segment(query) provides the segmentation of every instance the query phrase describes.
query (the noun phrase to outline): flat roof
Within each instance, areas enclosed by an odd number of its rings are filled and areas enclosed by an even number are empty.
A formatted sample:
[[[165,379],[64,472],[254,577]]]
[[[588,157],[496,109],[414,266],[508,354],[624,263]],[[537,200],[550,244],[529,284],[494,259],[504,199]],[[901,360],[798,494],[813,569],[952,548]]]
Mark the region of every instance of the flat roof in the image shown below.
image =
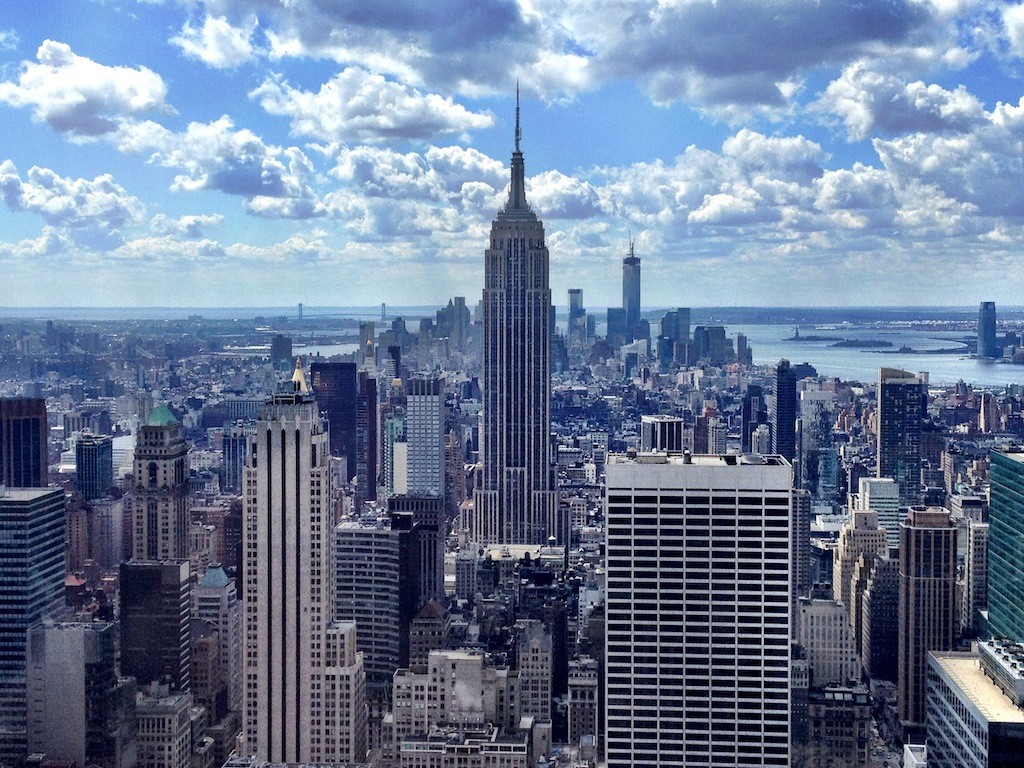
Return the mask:
[[[1024,714],[983,671],[977,654],[966,652],[941,652],[931,651],[930,655],[936,664],[945,675],[959,690],[961,696],[972,704],[988,723],[1024,723]]]
[[[711,467],[740,466],[788,466],[789,462],[780,455],[742,454],[669,454],[662,452],[652,452],[650,453],[638,453],[635,457],[623,454],[612,454],[607,457],[607,463],[620,464],[691,465]]]
[[[28,488],[19,488],[0,486],[0,503],[5,499],[10,499],[14,501],[29,501],[37,499],[43,496],[59,492],[63,495],[63,489],[58,487]]]

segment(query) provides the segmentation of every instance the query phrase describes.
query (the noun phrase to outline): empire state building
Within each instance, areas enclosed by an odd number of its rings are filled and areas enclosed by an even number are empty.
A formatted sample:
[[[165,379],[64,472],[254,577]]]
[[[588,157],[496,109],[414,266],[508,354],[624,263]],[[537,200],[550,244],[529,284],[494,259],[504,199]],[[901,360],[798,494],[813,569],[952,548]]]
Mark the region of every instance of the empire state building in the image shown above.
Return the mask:
[[[468,519],[469,539],[478,544],[545,544],[551,536],[561,543],[568,541],[567,521],[559,514],[550,454],[550,374],[551,296],[549,284],[549,253],[545,245],[543,225],[526,201],[524,163],[520,145],[519,108],[517,95],[515,145],[511,161],[511,182],[508,200],[492,224],[489,246],[485,253],[485,283],[483,293],[483,425],[481,437],[482,480],[474,495],[474,505]]]

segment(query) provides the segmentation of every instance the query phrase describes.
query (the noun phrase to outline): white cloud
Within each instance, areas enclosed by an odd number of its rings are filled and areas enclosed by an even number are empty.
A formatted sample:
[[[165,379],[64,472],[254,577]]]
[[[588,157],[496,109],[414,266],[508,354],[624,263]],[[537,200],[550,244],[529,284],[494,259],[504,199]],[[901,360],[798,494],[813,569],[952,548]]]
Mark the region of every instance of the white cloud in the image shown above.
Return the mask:
[[[844,122],[850,140],[861,140],[880,133],[895,135],[918,132],[966,131],[985,119],[983,104],[962,85],[950,91],[935,84],[926,85],[923,81],[905,82],[896,76],[873,70],[866,62],[859,62],[846,68],[840,77],[830,83],[813,108],[836,115]]]
[[[150,265],[156,265],[164,267],[182,262],[192,262],[205,261],[218,262],[223,260],[227,250],[218,242],[207,239],[193,239],[181,240],[172,235],[155,237],[149,236],[136,238],[122,244],[110,255],[122,260]]]
[[[1003,32],[1009,44],[1010,50],[1013,55],[1024,58],[1024,3],[1005,5],[1002,9],[1002,16]]]
[[[1021,160],[1021,147],[1024,143],[1024,97],[1018,105],[998,104],[982,123],[969,133],[947,134],[916,133],[888,140],[875,139],[873,144],[886,169],[905,184],[912,182],[934,186],[950,199],[973,205],[984,216],[1024,216],[1024,165]]]
[[[548,219],[584,219],[600,215],[602,211],[599,196],[596,190],[589,182],[565,175],[558,171],[547,171],[531,178],[526,190],[532,207],[543,212]]]
[[[207,229],[219,226],[224,221],[224,216],[220,214],[210,215],[186,215],[173,219],[163,214],[157,214],[151,219],[150,228],[158,235],[171,235],[193,239],[199,239],[203,238]]]
[[[172,189],[183,191],[213,190],[249,198],[251,211],[261,215],[291,218],[308,218],[322,214],[313,186],[313,167],[307,156],[297,147],[283,148],[265,143],[259,136],[246,129],[235,129],[231,118],[224,116],[210,123],[190,123],[184,132],[174,132],[148,120],[124,125],[116,137],[119,148],[126,152],[149,153],[149,162],[184,171],[173,179]]]
[[[8,51],[15,50],[19,43],[19,37],[15,29],[0,29],[0,51]]]
[[[251,61],[255,58],[255,51],[252,44],[252,38],[257,24],[255,16],[244,26],[238,27],[234,26],[224,17],[206,15],[200,28],[193,25],[191,21],[186,21],[179,35],[172,37],[169,41],[179,46],[187,57],[199,60],[211,67],[221,69],[232,68]]]
[[[8,209],[14,212],[30,212],[39,215],[50,226],[72,228],[95,228],[112,231],[137,222],[143,214],[143,207],[137,198],[130,195],[106,173],[92,180],[64,178],[51,170],[33,166],[23,180],[12,161],[7,160],[0,164],[0,190]]]
[[[144,67],[108,67],[74,53],[68,45],[46,39],[37,50],[37,63],[23,62],[17,81],[0,81],[0,102],[19,108],[32,107],[35,120],[47,123],[54,129],[81,140],[115,131],[124,120],[155,111],[168,111],[165,86],[159,75]]]
[[[423,139],[434,136],[490,127],[494,121],[493,114],[472,112],[450,98],[417,90],[357,67],[348,67],[320,87],[317,93],[295,89],[282,79],[269,79],[250,93],[268,113],[290,117],[292,134],[308,136],[326,141],[378,141],[399,138]]]

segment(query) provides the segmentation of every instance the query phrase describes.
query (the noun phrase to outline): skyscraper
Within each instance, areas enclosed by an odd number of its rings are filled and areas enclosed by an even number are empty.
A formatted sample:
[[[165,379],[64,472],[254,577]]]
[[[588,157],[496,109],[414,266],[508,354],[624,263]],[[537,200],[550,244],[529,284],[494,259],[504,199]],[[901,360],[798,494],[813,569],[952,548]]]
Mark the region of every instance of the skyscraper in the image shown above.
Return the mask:
[[[329,421],[330,445],[331,455],[345,458],[347,462],[347,479],[351,479],[356,471],[356,364],[343,362],[336,363],[324,362],[313,362],[310,367],[310,384],[322,413]]]
[[[899,487],[899,497],[901,506],[908,506],[919,503],[921,490],[920,478],[921,464],[921,428],[923,412],[923,384],[920,378],[906,371],[889,368],[879,368],[877,428],[877,477],[892,477]]]
[[[925,721],[925,694],[929,651],[947,651],[952,649],[955,635],[955,612],[957,553],[957,531],[947,511],[941,508],[911,508],[905,520],[900,524],[899,577],[900,581],[897,692],[898,710],[900,718],[909,732],[919,732]]]
[[[641,269],[640,258],[635,255],[633,240],[630,240],[628,255],[623,259],[622,300],[622,307],[625,313],[626,331],[629,338],[635,338],[640,321],[641,295]]]
[[[998,353],[996,345],[996,308],[994,302],[986,301],[980,303],[977,334],[977,357],[994,358]]]
[[[608,765],[646,768],[673,766],[734,766],[741,768],[789,765],[790,717],[790,537],[792,466],[775,456],[673,456],[640,453],[633,461],[616,455],[607,462],[606,751]]]
[[[417,577],[418,537],[411,523],[411,514],[387,519],[345,520],[334,529],[334,606],[336,619],[355,622],[358,646],[364,655],[367,701],[369,708],[370,744],[379,744],[381,723],[390,708],[393,676],[396,670],[409,665],[409,626],[414,614],[418,590]]]
[[[27,719],[26,702],[26,634],[28,629],[43,619],[55,616],[63,604],[65,565],[65,499],[62,489],[0,489],[0,765],[18,765],[25,756]]]
[[[135,755],[135,680],[118,677],[116,664],[117,624],[103,622],[38,624],[28,631],[28,753],[45,753],[50,760],[85,766],[117,768],[131,764]]]
[[[107,495],[113,487],[113,445],[111,436],[84,434],[75,442],[76,486],[85,500],[97,499]]]
[[[767,423],[768,415],[763,390],[761,386],[751,384],[746,388],[741,405],[741,451],[747,453],[752,451],[752,435],[755,429],[762,424]]]
[[[444,493],[444,383],[442,379],[415,377],[408,381],[406,401],[407,485],[407,493],[411,496],[442,498]]]
[[[520,133],[517,107],[515,146],[511,162],[511,182],[508,200],[492,224],[489,246],[485,253],[485,285],[483,293],[483,426],[481,453],[483,461],[482,487],[474,493],[474,507],[469,519],[470,539],[478,543],[545,543],[550,535],[567,543],[567,526],[559,514],[550,455],[550,397],[551,295],[549,285],[549,254],[544,242],[544,226],[526,201],[524,161],[519,147]]]
[[[991,473],[988,542],[988,595],[989,629],[993,637],[1010,639],[1016,642],[1024,642],[1024,603],[1020,587],[1024,582],[1024,562],[1021,555],[1021,542],[1024,535],[1024,452],[990,451]]]
[[[349,468],[350,475],[354,474],[356,481],[355,501],[357,509],[361,509],[365,502],[375,501],[377,497],[378,403],[378,395],[377,380],[366,371],[359,371],[356,380],[355,441],[355,471]]]
[[[141,688],[154,683],[167,684],[172,692],[189,691],[191,684],[191,652],[189,630],[191,589],[189,561],[183,560],[179,562],[154,562],[132,561],[120,565],[121,668],[124,674],[134,677]]]
[[[782,359],[776,367],[774,377],[774,397],[772,401],[771,422],[772,452],[792,461],[796,455],[796,418],[797,406],[796,375],[787,359]]]
[[[244,753],[271,762],[358,762],[365,754],[365,676],[362,669],[362,655],[355,652],[354,625],[332,624],[333,594],[331,551],[332,514],[329,463],[329,437],[300,365],[296,367],[291,391],[278,393],[262,407],[248,454],[244,503],[245,642]]]
[[[0,484],[15,488],[31,488],[46,487],[48,479],[47,437],[48,433],[45,400],[38,398],[0,398]]]
[[[223,436],[222,449],[223,477],[223,490],[237,494],[240,494],[243,488],[243,483],[246,449],[250,437],[253,432],[253,427],[242,421],[238,421],[232,425],[225,428]]]
[[[189,494],[188,475],[188,445],[185,440],[182,425],[165,404],[159,404],[152,412],[146,422],[139,430],[134,456],[133,529],[133,559],[145,561],[172,561],[188,558],[188,532],[190,524],[188,505]]]
[[[221,565],[212,565],[205,573],[192,592],[193,616],[208,622],[217,629],[218,637],[221,673],[224,677],[228,691],[228,707],[231,711],[240,712],[242,708],[242,689],[243,685],[242,666],[242,603],[238,600],[235,581],[229,578]]]

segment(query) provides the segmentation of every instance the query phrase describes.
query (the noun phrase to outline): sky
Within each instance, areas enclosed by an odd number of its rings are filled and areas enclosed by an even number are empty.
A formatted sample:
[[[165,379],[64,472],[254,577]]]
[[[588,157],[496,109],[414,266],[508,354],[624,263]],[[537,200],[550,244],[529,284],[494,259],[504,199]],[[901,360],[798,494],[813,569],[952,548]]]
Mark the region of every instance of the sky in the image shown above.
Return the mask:
[[[643,306],[823,306],[1024,304],[1024,4],[963,0],[342,0],[0,0],[0,306],[349,306],[442,304],[456,294],[479,300],[490,223],[506,198],[518,82],[529,202],[545,224],[554,304],[565,305],[567,288],[580,287],[590,308],[621,303],[621,261],[632,237],[643,265]]]

